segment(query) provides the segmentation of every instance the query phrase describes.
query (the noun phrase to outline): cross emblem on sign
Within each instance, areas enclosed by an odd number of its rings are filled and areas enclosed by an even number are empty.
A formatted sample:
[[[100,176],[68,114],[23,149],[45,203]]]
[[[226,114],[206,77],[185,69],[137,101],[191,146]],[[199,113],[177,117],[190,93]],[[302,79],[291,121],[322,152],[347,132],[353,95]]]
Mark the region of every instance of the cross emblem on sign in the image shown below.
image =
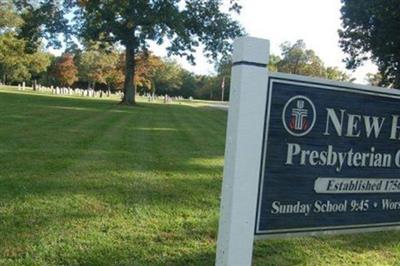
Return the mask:
[[[307,109],[304,109],[304,101],[302,100],[298,100],[297,103],[297,108],[293,108],[292,111],[292,120],[290,126],[295,129],[298,130],[302,130],[306,128],[306,119],[304,119],[308,116],[308,112]],[[294,118],[294,122],[293,120]]]

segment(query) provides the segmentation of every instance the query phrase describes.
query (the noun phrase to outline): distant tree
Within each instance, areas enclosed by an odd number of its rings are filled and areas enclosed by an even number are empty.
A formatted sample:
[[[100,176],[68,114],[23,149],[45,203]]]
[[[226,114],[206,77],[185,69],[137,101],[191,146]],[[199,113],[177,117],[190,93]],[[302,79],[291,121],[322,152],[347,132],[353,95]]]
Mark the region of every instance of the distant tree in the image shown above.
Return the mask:
[[[325,68],[323,61],[316,55],[315,51],[310,49],[306,49],[306,45],[303,40],[299,40],[293,44],[285,41],[281,46],[282,52],[281,56],[272,54],[269,56],[268,71],[273,72],[280,72],[310,76],[350,82],[355,81],[345,72],[340,70],[336,67],[329,67]],[[217,76],[207,79],[204,77],[200,78],[196,92],[196,97],[205,98],[205,95],[215,99],[221,99],[222,87],[222,83],[224,86],[224,99],[228,99],[230,88],[230,75],[232,66],[231,57],[228,56],[219,61],[216,66]]]
[[[180,89],[182,82],[181,75],[182,77],[182,69],[180,65],[176,61],[170,60],[164,60],[163,64],[155,70],[153,78],[155,89],[158,94],[171,94],[169,95],[175,94],[176,91]]]
[[[39,51],[32,54],[28,54],[26,55],[28,59],[28,69],[33,80],[32,84],[33,90],[36,90],[37,85],[37,81],[40,77],[48,68],[51,62],[51,55],[48,53]]]
[[[350,76],[345,72],[338,69],[338,67],[327,67],[326,70],[326,78],[328,79],[340,81],[347,82],[353,82],[355,79]]]
[[[205,75],[198,77],[197,88],[195,92],[195,95],[197,98],[211,100],[220,100],[221,95],[220,94],[220,87],[219,80],[217,77],[208,75]]]
[[[97,49],[91,49],[93,50],[84,51],[80,56],[78,66],[78,71],[80,80],[88,82],[88,88],[95,89],[95,83],[106,83],[106,74],[110,68],[115,67],[115,62],[109,62],[112,60],[108,57],[112,56],[108,52]]]
[[[380,86],[382,83],[382,75],[379,73],[367,73],[366,78],[367,82],[371,85],[374,86]]]
[[[237,21],[233,20],[230,14],[219,11],[223,1],[217,0],[191,0],[181,1],[177,0],[159,1],[140,0],[134,1],[125,0],[121,1],[108,1],[104,0],[94,1],[70,1],[69,7],[73,6],[76,16],[74,20],[80,22],[75,24],[75,29],[83,39],[114,43],[119,43],[125,47],[126,63],[125,71],[124,94],[123,103],[128,104],[135,104],[134,80],[135,72],[135,55],[147,50],[149,39],[161,45],[167,39],[171,40],[168,49],[169,53],[184,56],[190,61],[194,61],[193,53],[195,48],[202,44],[204,45],[205,55],[215,59],[221,53],[228,53],[231,49],[231,40],[242,34],[242,30]],[[235,0],[231,0],[229,11],[239,13],[240,7]]]
[[[24,53],[25,45],[25,41],[16,38],[13,33],[7,32],[7,33],[0,35],[0,72],[2,76],[2,82],[6,84],[12,82],[20,82],[30,78],[31,76],[29,72],[28,65],[28,60]]]
[[[146,53],[143,52],[136,54],[135,61],[136,68],[134,80],[134,85],[140,88],[142,92],[155,92],[155,85],[156,87],[155,81],[157,74],[161,71],[159,70],[165,67],[163,62],[160,57],[154,55],[150,52]]]
[[[280,72],[303,75],[308,76],[321,77],[325,77],[325,70],[324,65],[322,61],[316,54],[313,50],[307,49],[305,44],[303,40],[299,40],[293,44],[286,42],[281,45],[282,54],[282,58],[276,64],[277,70]]]
[[[278,70],[278,64],[281,60],[281,58],[277,55],[272,54],[269,56],[268,69],[269,71],[273,72],[277,72]]]
[[[187,71],[188,70],[183,69],[181,75],[182,84],[181,84],[179,92],[179,95],[184,97],[187,98],[191,96],[194,96],[195,90],[197,86],[197,79],[196,75],[191,72]]]
[[[343,5],[341,9],[341,16],[343,29],[339,30],[340,44],[344,52],[348,54],[346,61],[348,68],[354,69],[360,66],[365,60],[370,59],[377,64],[381,77],[379,85],[388,86],[392,84],[396,88],[400,89],[400,13],[400,6],[399,1],[393,0],[383,0],[379,1],[373,0],[342,0]]]
[[[17,14],[17,10],[13,4],[12,0],[0,0],[0,34],[6,32],[15,30],[18,27],[23,23],[22,18]]]
[[[123,86],[124,80],[124,65],[125,67],[124,58],[125,58],[123,54],[118,53],[114,51],[114,52],[110,53],[107,58],[108,62],[108,66],[105,70],[104,77],[106,85],[107,85],[108,91],[115,90],[121,90]]]
[[[336,67],[325,67],[323,62],[317,55],[314,50],[308,49],[307,50],[306,45],[303,40],[299,40],[294,44],[286,42],[281,45],[282,53],[282,57],[271,55],[268,69],[273,72],[281,72],[293,74],[297,74],[307,76],[318,77],[341,81],[351,82],[355,80],[345,72],[340,70]]]
[[[78,72],[77,68],[74,63],[73,56],[69,54],[64,54],[56,60],[52,70],[52,73],[55,78],[61,86],[70,86],[78,79],[77,76],[77,72]]]

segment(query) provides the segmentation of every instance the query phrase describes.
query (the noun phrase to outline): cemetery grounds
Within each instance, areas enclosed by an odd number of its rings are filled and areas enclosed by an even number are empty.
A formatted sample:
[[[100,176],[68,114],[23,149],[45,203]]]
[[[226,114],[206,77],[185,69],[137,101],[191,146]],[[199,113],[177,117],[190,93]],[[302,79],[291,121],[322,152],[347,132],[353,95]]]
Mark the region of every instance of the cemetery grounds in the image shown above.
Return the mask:
[[[183,100],[169,104],[147,102],[146,98],[140,98],[138,107],[127,107],[118,105],[118,98],[93,98],[74,96],[61,96],[2,86],[0,90],[0,265],[214,265],[227,114],[224,110],[208,107],[207,102]],[[287,240],[256,241],[253,259],[255,265],[400,265],[400,232],[386,232],[352,235],[299,238]]]

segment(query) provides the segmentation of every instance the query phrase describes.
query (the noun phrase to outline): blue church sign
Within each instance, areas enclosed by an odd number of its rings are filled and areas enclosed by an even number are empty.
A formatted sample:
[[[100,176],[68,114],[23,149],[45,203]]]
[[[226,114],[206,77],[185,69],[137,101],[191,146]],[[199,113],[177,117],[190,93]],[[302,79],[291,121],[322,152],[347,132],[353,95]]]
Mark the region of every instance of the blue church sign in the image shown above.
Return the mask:
[[[357,231],[374,230],[378,228],[400,226],[400,93],[353,86],[346,87],[345,83],[321,82],[275,74],[269,77],[265,121],[262,162],[260,175],[255,234],[267,236],[294,234],[302,234],[323,231]]]

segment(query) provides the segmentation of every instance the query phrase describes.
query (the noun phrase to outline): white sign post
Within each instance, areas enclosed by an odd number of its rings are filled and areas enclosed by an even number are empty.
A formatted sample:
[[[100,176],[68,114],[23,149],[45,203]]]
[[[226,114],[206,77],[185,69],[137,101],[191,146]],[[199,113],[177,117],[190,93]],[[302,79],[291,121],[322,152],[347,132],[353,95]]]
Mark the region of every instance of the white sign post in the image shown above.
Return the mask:
[[[258,182],[260,175],[260,168],[264,121],[264,112],[260,111],[260,106],[265,106],[267,94],[267,65],[269,57],[269,41],[250,37],[241,37],[234,42],[233,62],[226,143],[224,172],[217,249],[216,265],[242,266],[251,265],[254,235],[258,187]]]

